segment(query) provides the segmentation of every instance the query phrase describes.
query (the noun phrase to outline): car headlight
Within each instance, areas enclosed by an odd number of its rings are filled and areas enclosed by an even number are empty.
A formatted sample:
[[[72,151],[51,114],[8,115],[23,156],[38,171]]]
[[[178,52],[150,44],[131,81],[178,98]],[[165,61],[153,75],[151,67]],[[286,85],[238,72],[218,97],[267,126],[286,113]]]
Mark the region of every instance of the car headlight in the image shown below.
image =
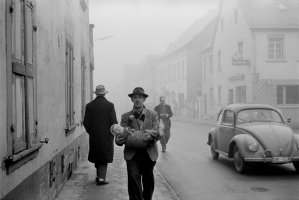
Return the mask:
[[[254,152],[258,151],[259,147],[258,143],[256,141],[252,140],[251,139],[248,143],[248,149],[253,152]]]

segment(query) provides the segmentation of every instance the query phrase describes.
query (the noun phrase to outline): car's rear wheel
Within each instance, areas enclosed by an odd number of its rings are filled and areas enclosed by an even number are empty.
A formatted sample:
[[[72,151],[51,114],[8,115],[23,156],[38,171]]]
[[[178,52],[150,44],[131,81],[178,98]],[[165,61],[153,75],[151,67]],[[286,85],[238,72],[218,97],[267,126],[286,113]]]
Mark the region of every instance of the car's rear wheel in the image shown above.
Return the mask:
[[[239,173],[244,173],[246,172],[248,167],[248,163],[244,161],[244,159],[241,154],[239,150],[237,145],[235,145],[234,152],[234,164],[235,170]]]
[[[212,157],[214,160],[218,160],[219,158],[219,153],[215,151],[215,145],[212,139],[210,146],[211,153]]]
[[[296,170],[296,173],[299,173],[299,161],[295,161],[297,162],[293,162],[293,165]]]

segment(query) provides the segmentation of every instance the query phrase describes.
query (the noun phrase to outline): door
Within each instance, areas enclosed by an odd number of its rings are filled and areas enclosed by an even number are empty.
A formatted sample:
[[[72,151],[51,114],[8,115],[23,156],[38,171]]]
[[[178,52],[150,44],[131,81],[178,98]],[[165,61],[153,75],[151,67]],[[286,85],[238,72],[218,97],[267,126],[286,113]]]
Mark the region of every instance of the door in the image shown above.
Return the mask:
[[[235,116],[233,111],[229,110],[225,110],[219,130],[218,142],[219,148],[222,151],[228,153],[229,149],[229,145],[231,140],[234,136],[235,132],[234,123],[235,125]]]

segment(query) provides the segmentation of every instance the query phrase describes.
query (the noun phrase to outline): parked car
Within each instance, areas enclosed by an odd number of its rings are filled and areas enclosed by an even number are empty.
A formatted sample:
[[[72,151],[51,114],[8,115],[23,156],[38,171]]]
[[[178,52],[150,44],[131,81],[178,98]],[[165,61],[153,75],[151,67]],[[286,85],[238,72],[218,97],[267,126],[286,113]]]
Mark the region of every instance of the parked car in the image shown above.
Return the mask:
[[[213,127],[208,134],[208,145],[210,145],[211,153],[213,159],[218,160],[220,154],[225,157],[233,160],[236,171],[243,174],[248,168],[248,164],[254,162],[279,164],[290,163],[292,162],[297,173],[299,172],[299,134],[294,134],[291,128],[287,126],[286,122],[283,117],[279,109],[269,105],[257,104],[231,104],[221,109],[218,115],[216,127]]]

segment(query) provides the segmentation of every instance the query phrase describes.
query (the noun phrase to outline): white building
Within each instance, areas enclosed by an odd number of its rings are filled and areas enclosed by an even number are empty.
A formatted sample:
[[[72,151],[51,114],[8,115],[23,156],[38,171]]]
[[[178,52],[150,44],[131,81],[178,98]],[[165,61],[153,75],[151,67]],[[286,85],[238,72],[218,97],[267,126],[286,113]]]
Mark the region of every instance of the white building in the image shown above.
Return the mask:
[[[293,122],[293,126],[297,126],[299,121],[299,23],[299,2],[292,0],[271,0],[267,1],[251,0],[223,0],[220,10],[218,25],[212,49],[213,69],[205,72],[207,79],[213,80],[213,85],[209,89],[205,89],[204,93],[214,106],[207,108],[207,116],[214,116],[221,106],[231,103],[264,103],[273,105],[280,108],[286,117],[291,117]]]
[[[200,52],[209,40],[207,34],[211,34],[209,29],[213,28],[209,26],[216,16],[217,12],[218,11],[214,10],[208,13],[205,17],[194,22],[176,42],[171,45],[158,61],[156,66],[155,73],[156,81],[155,79],[157,96],[165,96],[168,104],[172,107],[173,112],[178,115],[191,117],[192,118],[200,118],[202,110],[200,105],[202,89],[201,86],[202,83],[201,78],[201,61]]]

